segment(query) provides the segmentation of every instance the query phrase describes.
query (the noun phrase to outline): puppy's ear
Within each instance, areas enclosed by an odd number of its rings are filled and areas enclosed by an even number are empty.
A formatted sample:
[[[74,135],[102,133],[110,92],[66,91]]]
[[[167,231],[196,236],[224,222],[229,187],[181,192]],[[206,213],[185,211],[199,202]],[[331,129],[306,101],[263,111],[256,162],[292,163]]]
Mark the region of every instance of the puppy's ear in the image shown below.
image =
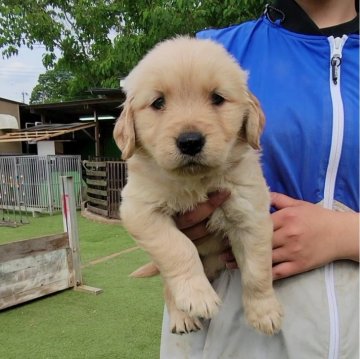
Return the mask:
[[[117,145],[122,153],[122,159],[125,160],[129,158],[133,155],[135,148],[135,131],[134,116],[133,111],[131,105],[131,100],[126,100],[121,114],[116,123],[113,133],[114,138]]]
[[[244,121],[242,129],[241,134],[242,139],[247,142],[255,149],[260,149],[260,138],[265,122],[265,116],[262,110],[259,102],[257,98],[252,94],[248,91],[249,99],[249,107],[247,111],[244,116]]]

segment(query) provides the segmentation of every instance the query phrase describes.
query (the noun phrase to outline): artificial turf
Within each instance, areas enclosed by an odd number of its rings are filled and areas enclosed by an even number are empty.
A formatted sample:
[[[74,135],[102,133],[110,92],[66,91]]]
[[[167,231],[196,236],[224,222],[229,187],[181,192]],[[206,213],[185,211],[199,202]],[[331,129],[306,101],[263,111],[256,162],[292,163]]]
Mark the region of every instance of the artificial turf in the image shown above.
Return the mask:
[[[144,359],[159,358],[160,333],[163,305],[162,292],[160,278],[134,279],[127,276],[139,266],[147,262],[147,257],[141,250],[137,249],[131,252],[121,254],[97,264],[91,264],[92,260],[120,252],[124,249],[134,247],[134,242],[119,224],[103,224],[90,221],[78,215],[79,233],[82,262],[85,266],[82,271],[85,284],[103,289],[103,293],[97,296],[72,290],[68,290],[9,309],[0,312],[0,358],[9,359],[42,359],[69,358]],[[0,227],[0,243],[62,232],[62,220],[61,215],[30,218],[30,224],[15,228]]]

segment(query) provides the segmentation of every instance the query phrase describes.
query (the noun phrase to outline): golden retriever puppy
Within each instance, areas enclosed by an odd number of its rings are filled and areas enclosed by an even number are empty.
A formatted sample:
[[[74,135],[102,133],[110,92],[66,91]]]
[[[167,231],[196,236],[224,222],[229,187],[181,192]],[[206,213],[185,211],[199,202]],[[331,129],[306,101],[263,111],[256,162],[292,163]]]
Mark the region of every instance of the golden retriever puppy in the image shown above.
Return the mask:
[[[271,264],[272,248],[271,244],[273,229],[269,213],[269,194],[259,163],[259,138],[264,122],[264,117],[258,102],[247,88],[247,75],[223,47],[209,40],[201,40],[179,37],[159,44],[142,59],[126,78],[125,89],[127,96],[122,113],[115,126],[114,137],[124,159],[128,160],[128,181],[122,192],[121,218],[125,227],[143,249],[148,252],[163,278],[165,289],[165,299],[170,316],[172,333],[184,333],[201,329],[201,318],[211,318],[216,315],[221,301],[207,278],[199,255],[206,255],[204,264],[208,275],[212,277],[224,266],[214,253],[218,253],[223,238],[228,237],[242,276],[242,298],[247,320],[255,328],[266,334],[273,334],[281,329],[282,309],[273,291]],[[207,199],[208,193],[224,188],[231,193],[230,198],[208,219],[208,230],[214,235],[197,248],[176,226],[173,219],[175,215],[189,210]]]

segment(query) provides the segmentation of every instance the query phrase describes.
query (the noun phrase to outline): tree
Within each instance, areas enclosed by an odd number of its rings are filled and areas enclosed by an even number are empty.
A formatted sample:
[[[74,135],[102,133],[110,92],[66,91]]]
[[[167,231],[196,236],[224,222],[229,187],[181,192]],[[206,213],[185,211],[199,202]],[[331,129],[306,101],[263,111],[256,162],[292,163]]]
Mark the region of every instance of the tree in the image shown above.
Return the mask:
[[[68,90],[74,78],[71,73],[62,71],[52,70],[48,70],[45,74],[40,74],[38,80],[38,84],[33,88],[32,93],[30,99],[30,103],[34,104],[50,102],[54,99],[57,101],[63,101],[70,100],[73,98],[68,96],[69,90]]]
[[[36,91],[46,93],[43,97],[47,100],[57,100],[60,95],[58,83],[60,74],[66,73],[69,77],[63,93],[64,98],[78,97],[91,87],[118,87],[120,78],[125,76],[144,54],[159,41],[180,34],[192,34],[201,29],[211,27],[222,27],[259,16],[266,1],[248,0],[225,0],[221,3],[217,0],[91,0],[3,0],[0,4],[0,48],[2,55],[7,57],[15,55],[21,46],[32,48],[35,44],[42,43],[47,51],[43,61],[48,71],[39,81]],[[57,58],[54,50],[59,49],[61,55]],[[39,96],[35,94],[31,98],[38,100]],[[52,91],[51,81],[55,82]],[[46,84],[47,89],[41,89]]]

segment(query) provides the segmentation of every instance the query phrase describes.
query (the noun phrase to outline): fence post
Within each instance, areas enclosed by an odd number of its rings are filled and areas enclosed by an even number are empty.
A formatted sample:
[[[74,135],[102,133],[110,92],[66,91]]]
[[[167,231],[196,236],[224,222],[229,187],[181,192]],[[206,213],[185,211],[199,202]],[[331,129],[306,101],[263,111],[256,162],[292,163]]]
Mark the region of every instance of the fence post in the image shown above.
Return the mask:
[[[60,187],[62,207],[64,231],[68,233],[70,249],[71,249],[72,253],[73,268],[74,272],[75,285],[74,289],[76,290],[98,294],[103,291],[100,289],[84,285],[82,277],[81,269],[80,248],[77,221],[77,217],[75,201],[74,180],[72,176],[60,176]]]
[[[51,188],[51,182],[52,182],[50,174],[50,157],[48,156],[44,156],[45,160],[46,179],[47,184],[48,202],[50,213],[51,215],[53,212],[52,193]]]
[[[76,209],[74,197],[74,184],[73,177],[65,176],[61,176],[61,184],[60,188],[61,192],[62,206],[63,219],[64,231],[68,233],[69,239],[69,244],[72,252],[74,275],[76,286],[82,285],[81,263],[80,256],[80,251],[78,229],[76,215]]]

